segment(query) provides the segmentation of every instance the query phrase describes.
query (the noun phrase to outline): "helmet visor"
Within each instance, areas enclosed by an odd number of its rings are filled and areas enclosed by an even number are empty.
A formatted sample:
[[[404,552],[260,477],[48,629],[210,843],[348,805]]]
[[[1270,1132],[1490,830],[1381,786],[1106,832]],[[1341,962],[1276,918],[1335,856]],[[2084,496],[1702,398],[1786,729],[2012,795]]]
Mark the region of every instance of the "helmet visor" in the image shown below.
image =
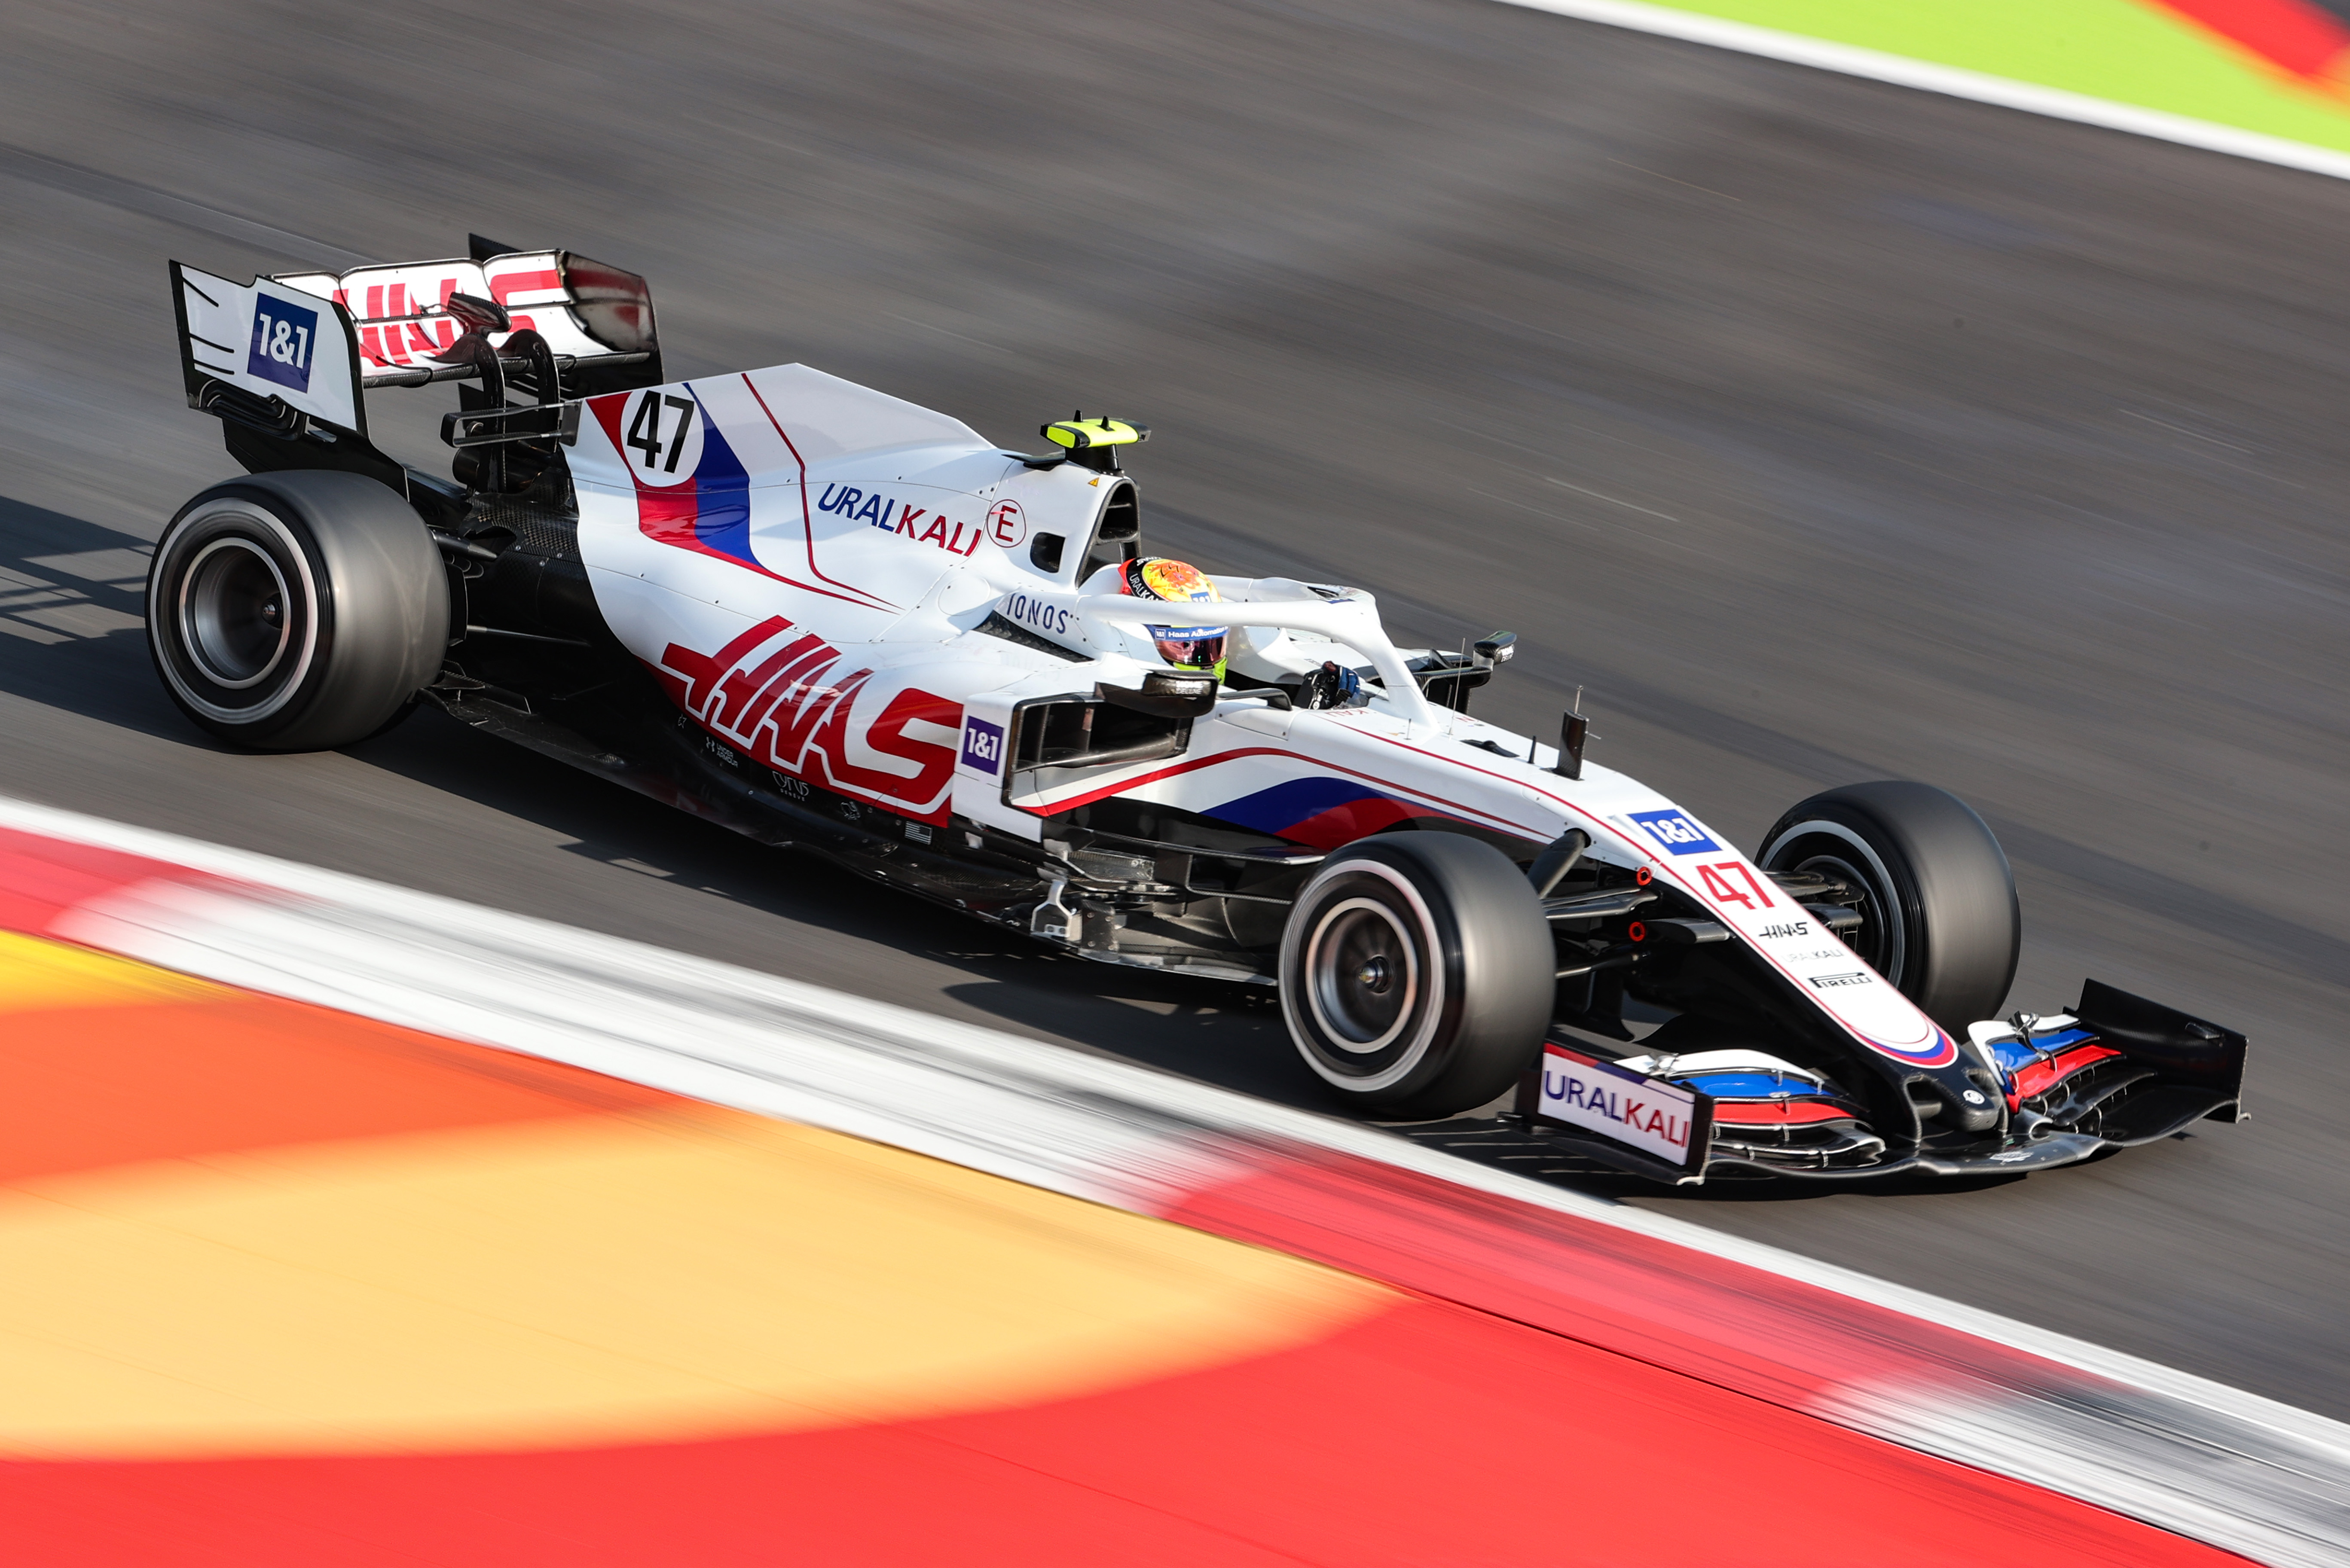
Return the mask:
[[[1222,627],[1175,627],[1155,626],[1149,628],[1159,657],[1173,667],[1193,670],[1213,670],[1224,661],[1229,628]]]

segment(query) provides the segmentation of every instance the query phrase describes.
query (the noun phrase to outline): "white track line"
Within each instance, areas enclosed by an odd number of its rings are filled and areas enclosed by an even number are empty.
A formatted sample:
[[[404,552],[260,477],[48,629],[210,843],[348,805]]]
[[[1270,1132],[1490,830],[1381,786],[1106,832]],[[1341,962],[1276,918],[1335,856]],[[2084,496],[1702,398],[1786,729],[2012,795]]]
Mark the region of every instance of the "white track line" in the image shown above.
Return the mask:
[[[1860,47],[1630,0],[1499,0],[1503,4],[1688,41],[2125,132],[2338,178],[2350,179],[2350,153],[2178,115]]]
[[[716,1103],[829,1127],[1093,1200],[1154,1214],[1250,1164],[1250,1150],[1271,1145],[1335,1152],[1663,1241],[1975,1336],[2085,1375],[2080,1386],[1970,1382],[1958,1394],[1926,1366],[1917,1385],[1842,1388],[1817,1413],[1893,1441],[2064,1492],[2284,1568],[2350,1563],[2350,1427],[2185,1373],[1772,1247],[1451,1158],[1378,1129],[1276,1106],[1169,1075],[639,943],[72,813],[0,799],[0,827],[130,854],[243,884],[207,886],[161,876],[121,886],[77,906],[48,928],[56,934],[180,971],[437,1033],[546,1057]]]

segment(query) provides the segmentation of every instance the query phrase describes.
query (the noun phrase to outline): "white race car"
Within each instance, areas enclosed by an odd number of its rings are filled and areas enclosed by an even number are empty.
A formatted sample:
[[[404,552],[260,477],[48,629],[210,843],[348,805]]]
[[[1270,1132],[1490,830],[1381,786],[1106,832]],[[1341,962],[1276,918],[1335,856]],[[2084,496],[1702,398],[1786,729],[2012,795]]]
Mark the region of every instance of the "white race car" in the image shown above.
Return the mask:
[[[1585,762],[1582,719],[1568,713],[1556,747],[1472,717],[1470,699],[1513,651],[1507,633],[1455,652],[1395,647],[1360,587],[1200,575],[1144,554],[1141,505],[1119,455],[1149,434],[1140,424],[1085,415],[1044,426],[1042,455],[1003,449],[956,420],[799,364],[668,383],[643,280],[564,252],[518,252],[475,238],[469,258],[234,282],[173,264],[187,391],[251,474],[202,490],[169,524],[152,560],[150,628],[156,669],[190,719],[232,742],[280,750],[333,747],[372,735],[427,700],[461,719],[778,845],[800,847],[1088,960],[1277,988],[1295,1048],[1339,1100],[1382,1119],[1451,1116],[1516,1093],[1515,1115],[1629,1171],[1684,1182],[1726,1168],[1827,1179],[2047,1167],[2239,1114],[2242,1037],[2092,981],[2068,1013],[1997,1021],[2021,940],[2014,882],[1990,830],[1958,799],[1924,784],[1880,781],[1825,792],[1787,812],[1753,857],[1634,778]],[[369,442],[361,389],[458,381],[452,482],[395,462]],[[1625,1001],[1668,1020],[1635,1041]]]

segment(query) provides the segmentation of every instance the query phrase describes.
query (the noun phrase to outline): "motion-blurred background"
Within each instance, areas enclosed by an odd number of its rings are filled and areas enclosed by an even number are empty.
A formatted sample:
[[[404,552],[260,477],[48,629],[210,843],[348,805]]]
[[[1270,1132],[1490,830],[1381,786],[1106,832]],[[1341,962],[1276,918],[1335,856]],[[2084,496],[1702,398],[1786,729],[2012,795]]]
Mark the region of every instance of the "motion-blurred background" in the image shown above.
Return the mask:
[[[1982,811],[2015,861],[2028,929],[2012,1004],[2053,1012],[2091,974],[2239,1027],[2254,1041],[2250,1121],[2093,1167],[1987,1189],[1824,1197],[1772,1189],[1638,1200],[2346,1417],[2344,1016],[2350,979],[2345,601],[2350,188],[2334,179],[1479,0],[1198,0],[1181,6],[1003,4],[39,4],[0,9],[0,790],[628,935],[1315,1105],[1315,1089],[1262,1002],[1048,959],[968,923],[741,842],[430,714],[369,745],[316,758],[228,754],[178,719],[145,662],[136,555],[186,494],[234,467],[178,392],[164,260],[234,274],[463,253],[465,234],[575,249],[648,275],[674,375],[800,360],[960,416],[1011,446],[1075,407],[1151,423],[1138,459],[1148,545],[1216,570],[1296,573],[1371,587],[1408,640],[1519,631],[1522,653],[1480,710],[1541,733],[1584,685],[1604,758],[1752,842],[1785,805],[1823,785],[1891,775],[1942,784]],[[446,392],[377,394],[377,416],[420,461]],[[2335,114],[2325,69],[2269,81],[2313,117]],[[1951,28],[2011,26],[2004,7],[1950,5]]]

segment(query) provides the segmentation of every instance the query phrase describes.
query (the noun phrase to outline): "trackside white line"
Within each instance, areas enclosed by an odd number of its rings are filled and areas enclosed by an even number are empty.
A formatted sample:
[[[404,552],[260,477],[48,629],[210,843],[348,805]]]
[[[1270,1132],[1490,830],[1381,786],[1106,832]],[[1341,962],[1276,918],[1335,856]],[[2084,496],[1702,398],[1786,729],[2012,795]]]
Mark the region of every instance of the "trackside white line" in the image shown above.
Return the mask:
[[[1818,1413],[1892,1440],[2042,1485],[2282,1566],[2350,1563],[2350,1428],[2274,1401],[1814,1260],[1447,1157],[1375,1128],[1294,1110],[1147,1069],[628,940],[71,813],[0,799],[0,826],[130,854],[244,884],[221,889],[157,877],[89,899],[56,924],[57,934],[192,973],[457,1038],[558,1060],[710,1101],[832,1128],[1146,1214],[1167,1211],[1187,1194],[1253,1168],[1252,1148],[1266,1143],[1334,1151],[1644,1235],[1960,1331],[2074,1369],[2091,1382],[1996,1386],[1920,1360],[1917,1387],[1839,1390]]]
[[[413,894],[361,903],[307,895],[255,897],[154,879],[99,898],[57,924],[56,934],[167,968],[434,1033],[558,1061],[695,1098],[839,1130],[1099,1202],[1155,1211],[1239,1168],[1211,1152],[1213,1124],[1139,1104],[1111,1063],[1067,1063],[1059,1048],[616,939]]]
[[[2337,178],[2350,178],[2350,154],[2230,126],[1865,48],[1630,0],[1499,0],[1503,4],[1674,38],[2125,132]]]
[[[2024,1399],[1987,1390],[1975,1395],[1897,1385],[1839,1388],[1816,1407],[1835,1421],[1978,1469],[2032,1479],[2071,1495],[2282,1568],[2315,1568],[2345,1561],[2342,1472],[2312,1468],[2292,1445],[2265,1443],[2257,1430],[2191,1410],[2156,1428],[2143,1424],[2134,1405],[2079,1389]]]

